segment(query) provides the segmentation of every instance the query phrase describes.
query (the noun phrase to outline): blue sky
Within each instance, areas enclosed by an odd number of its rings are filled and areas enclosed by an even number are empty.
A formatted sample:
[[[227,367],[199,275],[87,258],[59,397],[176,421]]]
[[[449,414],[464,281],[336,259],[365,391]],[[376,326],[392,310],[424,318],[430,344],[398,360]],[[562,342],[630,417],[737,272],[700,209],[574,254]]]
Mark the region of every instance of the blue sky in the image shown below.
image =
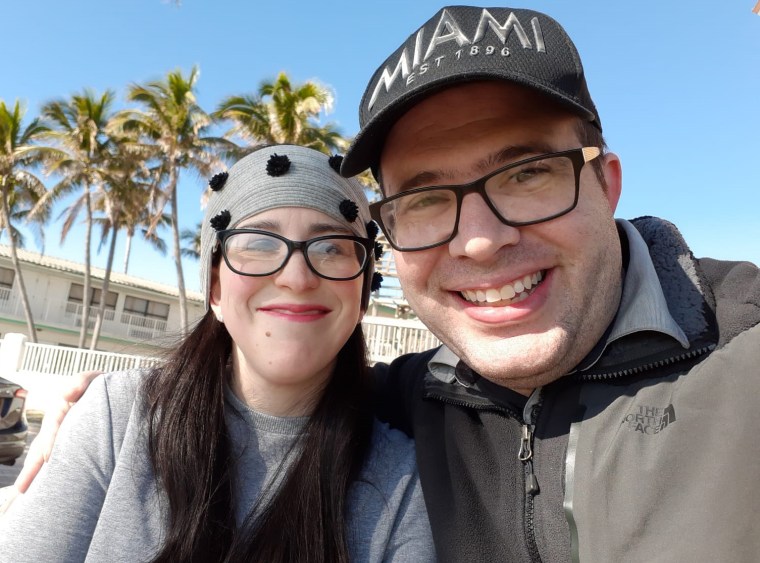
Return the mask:
[[[642,0],[633,3],[602,0],[535,0],[514,5],[546,12],[562,23],[577,44],[610,148],[621,156],[625,183],[617,217],[657,215],[677,223],[696,255],[760,263],[760,64],[760,17],[751,12],[756,0]],[[33,2],[3,2],[3,71],[0,77],[0,98],[11,104],[16,98],[26,101],[31,116],[37,113],[41,104],[54,97],[64,97],[88,87],[100,92],[111,87],[122,99],[127,84],[161,78],[168,70],[200,67],[199,102],[210,112],[225,95],[253,92],[262,80],[285,70],[295,82],[314,79],[333,88],[337,102],[327,120],[336,123],[344,135],[353,136],[358,131],[357,106],[370,74],[406,37],[445,4],[426,0],[343,0],[327,2],[284,0],[276,1],[186,0],[179,6],[159,0],[37,0]],[[171,284],[176,283],[172,261],[138,244],[130,263],[130,274]],[[205,180],[186,173],[180,184],[180,227],[192,227],[203,217],[199,204]],[[47,227],[45,253],[82,262],[82,237],[76,230],[61,247],[57,223]],[[197,264],[189,260],[184,268],[187,288],[198,289]],[[116,268],[123,259],[123,237],[117,245]],[[105,264],[105,249],[95,263]],[[36,249],[30,236],[27,248]]]

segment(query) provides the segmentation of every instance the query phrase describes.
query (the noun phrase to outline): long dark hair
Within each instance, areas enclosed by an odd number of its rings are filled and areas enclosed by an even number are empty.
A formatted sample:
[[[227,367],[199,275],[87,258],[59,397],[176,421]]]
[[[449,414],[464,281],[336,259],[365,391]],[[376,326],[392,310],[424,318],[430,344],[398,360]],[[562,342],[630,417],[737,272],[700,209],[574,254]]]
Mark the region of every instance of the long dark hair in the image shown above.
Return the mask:
[[[332,563],[349,561],[346,533],[346,499],[350,484],[357,478],[370,444],[373,420],[368,399],[370,386],[364,339],[360,323],[338,354],[336,366],[297,444],[299,452],[271,501],[251,514],[241,528],[236,525],[230,440],[225,422],[225,375],[232,348],[232,340],[224,327],[209,310],[173,353],[166,363],[152,372],[144,384],[150,423],[148,447],[154,472],[168,502],[168,524],[164,542],[154,562],[197,562],[236,561]]]

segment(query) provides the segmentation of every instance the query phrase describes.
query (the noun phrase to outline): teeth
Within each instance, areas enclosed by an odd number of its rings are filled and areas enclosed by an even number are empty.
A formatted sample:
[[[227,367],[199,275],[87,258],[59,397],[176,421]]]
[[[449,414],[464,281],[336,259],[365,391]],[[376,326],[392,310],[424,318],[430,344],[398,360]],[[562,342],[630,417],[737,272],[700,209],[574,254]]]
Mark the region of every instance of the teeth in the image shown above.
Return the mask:
[[[516,293],[514,289],[511,285],[506,285],[501,289],[500,294],[503,300],[504,299],[511,299],[515,297]]]
[[[501,300],[501,296],[499,291],[495,289],[489,289],[486,293],[487,302],[492,303],[492,302],[496,302]]]
[[[518,303],[528,297],[530,289],[534,287],[543,280],[543,275],[541,271],[527,275],[511,284],[507,284],[499,289],[475,290],[464,290],[461,292],[464,298],[468,301],[476,303],[493,303],[505,300],[511,300],[512,303]]]

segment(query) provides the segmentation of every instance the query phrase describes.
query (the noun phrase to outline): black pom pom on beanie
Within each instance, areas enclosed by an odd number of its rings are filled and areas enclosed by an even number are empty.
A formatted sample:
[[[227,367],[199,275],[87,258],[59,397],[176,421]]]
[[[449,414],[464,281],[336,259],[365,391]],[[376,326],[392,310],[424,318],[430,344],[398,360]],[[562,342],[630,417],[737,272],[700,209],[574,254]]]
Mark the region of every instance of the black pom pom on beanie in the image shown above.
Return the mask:
[[[267,174],[274,177],[283,175],[289,171],[291,163],[290,159],[285,155],[281,155],[273,154],[269,159],[266,166]]]

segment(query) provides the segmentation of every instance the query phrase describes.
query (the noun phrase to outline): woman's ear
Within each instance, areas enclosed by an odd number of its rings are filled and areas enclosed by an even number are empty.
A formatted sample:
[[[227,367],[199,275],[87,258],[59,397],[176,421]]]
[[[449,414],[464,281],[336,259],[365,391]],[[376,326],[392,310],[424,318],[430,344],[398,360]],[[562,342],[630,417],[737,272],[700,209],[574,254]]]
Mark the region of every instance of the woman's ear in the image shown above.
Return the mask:
[[[212,267],[209,294],[209,304],[217,319],[221,322],[223,322],[221,303],[221,288],[219,270],[218,266]]]

